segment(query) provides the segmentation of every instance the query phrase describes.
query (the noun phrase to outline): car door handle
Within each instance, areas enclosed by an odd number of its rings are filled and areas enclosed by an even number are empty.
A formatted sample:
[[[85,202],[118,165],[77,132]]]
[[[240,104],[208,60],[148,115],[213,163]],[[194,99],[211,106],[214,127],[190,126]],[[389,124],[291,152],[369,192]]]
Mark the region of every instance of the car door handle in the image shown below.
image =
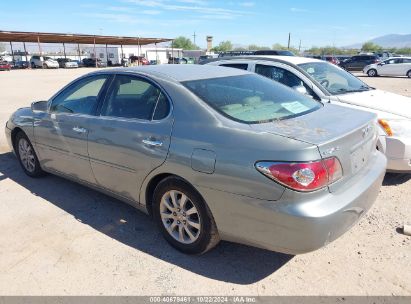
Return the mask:
[[[161,147],[163,144],[163,142],[149,139],[143,139],[142,142],[146,145],[156,147]]]
[[[88,131],[84,128],[78,127],[73,127],[72,130],[77,133],[85,133]]]

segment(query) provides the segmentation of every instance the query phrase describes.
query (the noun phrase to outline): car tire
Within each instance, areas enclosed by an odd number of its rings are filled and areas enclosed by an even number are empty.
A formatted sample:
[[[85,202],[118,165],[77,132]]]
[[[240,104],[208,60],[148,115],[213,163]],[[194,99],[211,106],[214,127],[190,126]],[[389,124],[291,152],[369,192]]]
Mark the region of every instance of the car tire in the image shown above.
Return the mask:
[[[42,169],[38,160],[38,158],[32,145],[28,138],[23,132],[19,132],[15,138],[15,145],[14,149],[20,164],[26,174],[31,177],[35,178],[40,177],[45,175],[45,173]]]
[[[411,70],[409,70],[406,75],[409,77],[407,78],[411,78]]]
[[[36,68],[36,66],[34,62],[31,63],[31,68],[34,69]]]
[[[194,188],[181,178],[175,177],[168,177],[159,183],[155,189],[153,199],[153,216],[161,231],[166,240],[175,248],[180,251],[187,254],[202,254],[210,250],[218,244],[220,239],[215,222],[210,210],[202,197]]]
[[[46,63],[43,63],[43,67],[44,69],[48,69],[48,67]]]
[[[375,69],[371,69],[367,71],[367,75],[370,77],[374,77],[378,76],[377,70]]]

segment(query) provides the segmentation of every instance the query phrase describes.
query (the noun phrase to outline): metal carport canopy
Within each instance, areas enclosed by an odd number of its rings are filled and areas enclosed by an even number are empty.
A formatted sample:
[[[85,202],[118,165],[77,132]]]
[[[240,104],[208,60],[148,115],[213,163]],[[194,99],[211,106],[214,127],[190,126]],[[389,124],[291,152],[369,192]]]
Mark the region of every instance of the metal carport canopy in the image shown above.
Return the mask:
[[[0,42],[25,42],[58,43],[88,44],[95,44],[122,45],[143,45],[159,43],[168,41],[172,41],[172,39],[164,38],[153,38],[133,37],[111,36],[80,34],[51,33],[31,32],[9,31],[0,31]]]

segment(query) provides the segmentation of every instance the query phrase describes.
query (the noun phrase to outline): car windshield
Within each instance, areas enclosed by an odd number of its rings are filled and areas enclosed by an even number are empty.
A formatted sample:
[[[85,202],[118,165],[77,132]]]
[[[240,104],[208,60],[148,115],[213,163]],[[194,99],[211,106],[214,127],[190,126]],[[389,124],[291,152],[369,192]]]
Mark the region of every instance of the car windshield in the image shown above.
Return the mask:
[[[311,62],[297,65],[305,71],[321,85],[325,89],[332,95],[345,94],[345,93],[367,91],[373,89],[367,85],[363,82],[351,74],[335,66],[335,65],[324,62]]]
[[[241,75],[221,78],[197,80],[182,82],[187,88],[217,111],[233,120],[249,124],[253,124],[285,119],[300,116],[318,109],[323,105],[318,102],[306,97],[283,85],[258,75]]]

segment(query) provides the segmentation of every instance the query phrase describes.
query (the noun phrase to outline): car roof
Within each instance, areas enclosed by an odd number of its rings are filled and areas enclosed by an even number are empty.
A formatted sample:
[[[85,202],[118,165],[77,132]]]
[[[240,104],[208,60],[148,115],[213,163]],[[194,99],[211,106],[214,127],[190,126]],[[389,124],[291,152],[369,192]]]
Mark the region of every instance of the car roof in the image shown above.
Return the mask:
[[[166,64],[162,65],[152,65],[136,67],[122,68],[117,68],[109,70],[103,70],[94,73],[103,73],[107,72],[114,73],[124,72],[129,73],[141,73],[149,76],[151,75],[160,78],[165,78],[180,82],[195,80],[226,77],[253,74],[253,73],[243,70],[207,65],[195,65],[189,64],[185,65],[171,64]]]
[[[219,60],[208,61],[211,62],[215,61],[232,60],[265,60],[263,59],[283,61],[294,64],[295,65],[306,63],[315,62],[324,62],[321,60],[316,59],[312,58],[295,56],[288,56],[268,55],[254,55],[250,56],[244,56],[222,57],[217,59]]]

